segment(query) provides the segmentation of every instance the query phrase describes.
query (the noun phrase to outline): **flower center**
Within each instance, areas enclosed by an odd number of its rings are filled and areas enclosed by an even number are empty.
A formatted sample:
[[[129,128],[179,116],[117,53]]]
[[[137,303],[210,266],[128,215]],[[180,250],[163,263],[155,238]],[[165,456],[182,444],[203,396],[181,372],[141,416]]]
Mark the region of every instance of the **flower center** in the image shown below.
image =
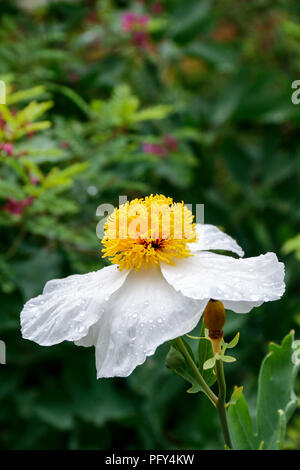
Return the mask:
[[[187,257],[191,254],[186,244],[197,241],[192,212],[182,203],[174,203],[172,198],[168,198],[162,195],[152,195],[142,199],[135,199],[122,205],[109,216],[106,223],[103,241],[103,257],[108,257],[112,263],[119,265],[120,270],[127,269],[133,269],[137,270],[143,267],[158,265],[161,260],[171,264],[175,264],[173,259]]]

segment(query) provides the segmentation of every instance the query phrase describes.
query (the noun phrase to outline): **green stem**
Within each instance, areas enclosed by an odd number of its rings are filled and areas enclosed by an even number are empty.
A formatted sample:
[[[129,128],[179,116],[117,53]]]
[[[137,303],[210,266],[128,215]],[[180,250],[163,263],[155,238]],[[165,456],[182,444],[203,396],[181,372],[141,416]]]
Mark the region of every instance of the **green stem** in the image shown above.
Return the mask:
[[[226,385],[224,373],[223,362],[220,360],[216,360],[216,373],[218,384],[219,390],[219,394],[216,407],[218,412],[224,437],[225,443],[231,450],[232,448],[231,439],[227,419],[226,408],[225,410],[226,396]]]
[[[181,338],[180,337],[175,340],[180,350],[184,356],[187,362],[192,370],[197,381],[203,390],[204,392],[213,404],[216,408],[217,407],[218,399],[217,397],[206,383],[189,353]]]

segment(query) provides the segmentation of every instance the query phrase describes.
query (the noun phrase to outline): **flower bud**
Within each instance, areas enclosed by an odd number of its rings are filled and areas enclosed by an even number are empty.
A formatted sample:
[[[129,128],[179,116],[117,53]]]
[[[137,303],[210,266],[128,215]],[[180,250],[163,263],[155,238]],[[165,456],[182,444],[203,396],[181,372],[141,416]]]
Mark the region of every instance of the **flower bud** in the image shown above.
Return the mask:
[[[220,347],[223,336],[223,331],[222,329],[225,323],[226,319],[226,315],[223,303],[222,302],[211,299],[208,303],[204,311],[203,320],[209,331],[209,337],[211,341],[214,353],[216,354],[220,351]]]
[[[181,353],[178,351],[172,346],[171,347],[166,357],[166,359],[165,364],[167,368],[172,369],[176,369],[185,365],[185,360]]]

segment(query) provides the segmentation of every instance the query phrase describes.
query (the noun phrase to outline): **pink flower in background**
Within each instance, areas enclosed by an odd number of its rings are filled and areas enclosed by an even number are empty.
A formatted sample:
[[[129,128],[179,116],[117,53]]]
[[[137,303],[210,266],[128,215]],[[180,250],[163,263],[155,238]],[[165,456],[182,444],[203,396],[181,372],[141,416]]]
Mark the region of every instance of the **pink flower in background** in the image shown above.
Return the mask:
[[[121,21],[122,29],[124,32],[128,32],[132,30],[134,25],[136,21],[137,15],[133,12],[129,12],[121,15]]]
[[[178,142],[176,138],[169,134],[165,135],[163,138],[164,145],[165,144],[169,151],[176,151],[178,147]]]
[[[145,15],[140,15],[138,19],[139,24],[143,26],[147,26],[150,18],[149,17],[147,14],[143,14]]]
[[[40,179],[36,176],[32,176],[30,181],[31,181],[32,184],[35,185],[39,183]]]
[[[149,16],[147,15],[138,15],[134,12],[127,12],[122,14],[121,19],[122,30],[125,32],[132,32],[133,30],[137,30],[145,28],[147,25],[149,20]]]
[[[4,211],[13,215],[21,215],[26,207],[32,204],[35,198],[31,196],[21,201],[11,198],[9,198],[7,203],[2,207]]]
[[[142,150],[144,153],[156,155],[163,157],[167,156],[168,153],[176,151],[178,147],[178,141],[172,135],[168,134],[163,137],[163,138],[161,143],[143,143],[142,146]]]
[[[167,154],[166,150],[164,146],[160,144],[150,143],[143,143],[142,145],[142,149],[144,153],[161,156],[161,157],[165,157]]]
[[[145,31],[137,31],[132,33],[132,43],[137,46],[143,49],[144,49],[147,47],[149,39],[149,36],[147,32]]]
[[[12,156],[13,154],[14,148],[13,144],[9,143],[2,143],[1,142],[0,147],[7,155]]]
[[[131,37],[132,43],[142,49],[147,49],[149,42],[149,35],[147,31],[147,26],[150,19],[148,15],[139,15],[134,12],[126,12],[121,17],[122,31],[131,33]]]

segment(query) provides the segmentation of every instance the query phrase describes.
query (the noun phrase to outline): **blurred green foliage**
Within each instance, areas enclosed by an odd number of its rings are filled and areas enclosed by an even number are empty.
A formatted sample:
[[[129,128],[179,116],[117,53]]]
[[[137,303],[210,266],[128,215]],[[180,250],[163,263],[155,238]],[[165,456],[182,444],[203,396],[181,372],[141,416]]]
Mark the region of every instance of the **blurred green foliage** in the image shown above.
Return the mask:
[[[229,390],[242,383],[250,410],[253,415],[259,367],[270,340],[279,341],[292,328],[300,330],[299,283],[300,217],[299,194],[300,145],[299,138],[300,107],[291,103],[292,82],[300,78],[300,3],[296,0],[255,0],[248,2],[202,0],[128,1],[93,0],[61,1],[21,0],[0,3],[0,78],[6,82],[8,90],[7,105],[0,105],[0,224],[1,228],[0,289],[1,310],[0,337],[7,344],[7,365],[0,370],[0,446],[4,449],[99,449],[222,448],[222,440],[215,410],[200,394],[185,394],[185,384],[164,366],[169,345],[164,345],[128,378],[96,381],[93,351],[69,343],[43,348],[21,338],[19,313],[25,300],[40,293],[47,279],[101,268],[100,243],[96,236],[96,207],[103,202],[118,203],[119,194],[126,194],[129,198],[159,192],[185,202],[205,204],[205,221],[219,226],[238,240],[248,257],[274,250],[286,265],[287,290],[282,300],[264,305],[245,316],[228,313],[225,335],[241,331],[237,363],[225,365]],[[129,11],[149,15],[149,21],[138,37],[122,27],[122,14]],[[287,431],[289,448],[300,448],[300,415],[298,410]]]

